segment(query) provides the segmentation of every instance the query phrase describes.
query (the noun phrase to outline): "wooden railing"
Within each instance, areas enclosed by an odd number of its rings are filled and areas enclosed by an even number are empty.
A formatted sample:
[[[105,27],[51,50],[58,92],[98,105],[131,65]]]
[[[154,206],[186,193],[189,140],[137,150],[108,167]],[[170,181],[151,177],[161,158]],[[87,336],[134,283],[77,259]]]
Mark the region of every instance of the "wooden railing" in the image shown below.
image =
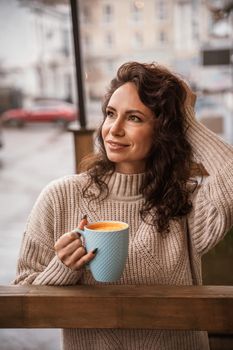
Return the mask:
[[[163,329],[182,329],[205,330],[222,333],[233,332],[233,287],[229,286],[155,286],[103,286],[83,286],[61,287],[37,286],[0,286],[0,328],[64,328],[68,327],[75,328],[140,328]]]
[[[233,349],[233,286],[132,286],[107,285],[103,286],[83,286],[61,287],[39,286],[0,286],[0,328],[135,328],[191,330],[205,330],[215,335],[218,339],[227,338],[228,347],[222,347],[222,349]]]

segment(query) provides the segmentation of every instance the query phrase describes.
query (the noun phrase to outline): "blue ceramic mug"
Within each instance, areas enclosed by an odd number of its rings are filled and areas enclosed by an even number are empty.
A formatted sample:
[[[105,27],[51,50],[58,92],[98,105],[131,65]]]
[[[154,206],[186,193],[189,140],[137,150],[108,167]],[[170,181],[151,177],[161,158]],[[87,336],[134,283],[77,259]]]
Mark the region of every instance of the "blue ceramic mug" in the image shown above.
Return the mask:
[[[128,254],[129,234],[129,227],[127,223],[116,221],[103,221],[99,222],[91,223],[84,227],[84,231],[78,228],[74,230],[81,234],[85,240],[85,244],[87,252],[96,248],[98,248],[96,256],[89,264],[91,272],[96,281],[105,282],[113,282],[118,280],[122,275],[126,262]]]

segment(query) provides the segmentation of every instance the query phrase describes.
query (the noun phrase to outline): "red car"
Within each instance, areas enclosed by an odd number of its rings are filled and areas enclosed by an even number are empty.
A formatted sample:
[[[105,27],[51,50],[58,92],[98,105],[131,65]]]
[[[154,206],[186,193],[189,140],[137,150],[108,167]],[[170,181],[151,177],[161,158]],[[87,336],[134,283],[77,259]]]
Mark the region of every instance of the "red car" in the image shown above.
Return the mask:
[[[42,100],[37,102],[30,108],[25,108],[11,109],[4,112],[1,116],[2,122],[7,125],[11,125],[21,127],[26,123],[31,122],[54,122],[62,126],[67,126],[71,122],[77,120],[77,113],[74,105],[70,103],[65,102],[56,100]]]

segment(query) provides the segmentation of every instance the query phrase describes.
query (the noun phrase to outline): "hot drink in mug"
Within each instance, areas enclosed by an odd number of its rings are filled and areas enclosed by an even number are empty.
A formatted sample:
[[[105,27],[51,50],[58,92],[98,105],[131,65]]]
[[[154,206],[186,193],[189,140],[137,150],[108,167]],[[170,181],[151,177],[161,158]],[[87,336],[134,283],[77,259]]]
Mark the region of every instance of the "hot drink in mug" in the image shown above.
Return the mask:
[[[96,256],[89,264],[93,276],[97,281],[104,282],[113,282],[119,279],[123,272],[126,262],[128,254],[129,234],[129,227],[127,223],[116,221],[102,221],[91,223],[85,226],[83,230],[77,228],[75,231],[80,233],[84,237],[87,253],[94,248],[98,248]]]

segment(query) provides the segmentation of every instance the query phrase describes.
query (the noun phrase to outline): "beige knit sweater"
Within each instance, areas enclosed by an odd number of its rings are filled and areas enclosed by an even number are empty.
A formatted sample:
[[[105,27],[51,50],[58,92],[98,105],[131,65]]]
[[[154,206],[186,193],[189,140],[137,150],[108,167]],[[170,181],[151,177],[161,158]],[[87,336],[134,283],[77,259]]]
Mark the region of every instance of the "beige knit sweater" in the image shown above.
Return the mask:
[[[156,286],[157,284],[182,285],[201,284],[201,256],[219,242],[227,231],[233,224],[233,148],[225,143],[199,123],[194,120],[191,107],[188,111],[188,138],[192,145],[196,159],[202,163],[210,175],[205,183],[197,190],[193,197],[193,210],[187,218],[179,221],[172,220],[170,224],[170,234],[163,238],[153,227],[141,222],[139,212],[144,199],[139,192],[140,185],[143,180],[144,174],[128,175],[115,173],[106,180],[110,191],[109,197],[103,203],[92,202],[89,208],[87,200],[82,197],[82,189],[86,180],[86,174],[73,175],[54,181],[44,189],[35,204],[28,221],[22,244],[18,265],[17,276],[13,284],[56,285],[97,284],[88,270],[73,271],[64,265],[55,254],[53,246],[57,239],[63,234],[76,228],[85,213],[90,221],[114,219],[128,222],[130,227],[130,238],[128,262],[122,277],[116,284],[143,284]],[[66,329],[63,333],[62,341],[64,350],[83,349],[88,350],[108,350],[112,349],[139,350],[157,349],[162,350],[205,350],[209,348],[206,332],[189,331],[141,330],[98,329],[94,330]]]

